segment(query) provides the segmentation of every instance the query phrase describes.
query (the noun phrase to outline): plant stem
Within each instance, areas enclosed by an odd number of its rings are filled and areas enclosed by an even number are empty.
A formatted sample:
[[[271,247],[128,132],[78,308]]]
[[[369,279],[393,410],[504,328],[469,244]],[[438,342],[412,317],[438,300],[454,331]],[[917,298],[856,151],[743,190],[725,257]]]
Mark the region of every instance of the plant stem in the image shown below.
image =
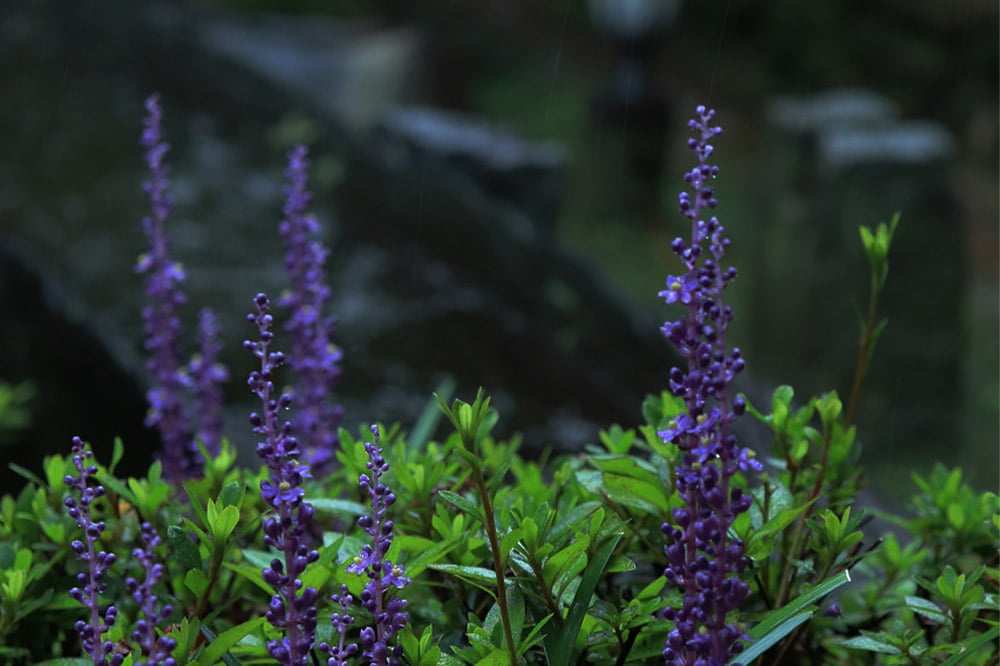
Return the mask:
[[[845,427],[849,427],[853,423],[863,384],[867,374],[871,351],[872,338],[875,328],[879,297],[879,288],[876,278],[872,276],[866,322],[859,341],[858,352],[852,386],[844,421]]]
[[[518,666],[519,662],[513,637],[506,595],[506,588],[504,574],[504,570],[496,528],[493,508],[481,469],[478,464],[472,464],[474,482],[479,492],[485,515],[485,526],[490,543],[497,583],[497,601],[500,611],[505,641],[507,645],[511,666]]]

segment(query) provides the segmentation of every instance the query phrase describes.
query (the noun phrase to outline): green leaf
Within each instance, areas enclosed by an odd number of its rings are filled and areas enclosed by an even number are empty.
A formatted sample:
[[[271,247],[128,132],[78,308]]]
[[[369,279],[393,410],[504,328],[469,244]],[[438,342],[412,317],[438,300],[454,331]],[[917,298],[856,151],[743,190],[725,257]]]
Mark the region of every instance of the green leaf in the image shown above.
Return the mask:
[[[979,636],[962,644],[962,650],[940,664],[939,666],[955,666],[965,660],[966,657],[978,654],[980,648],[991,643],[995,645],[998,637],[1000,637],[1000,626],[993,626],[990,630]]]
[[[430,564],[427,568],[443,572],[453,576],[473,585],[482,590],[495,597],[496,577],[495,572],[487,568],[449,564]]]
[[[178,526],[169,526],[167,532],[168,546],[172,558],[177,560],[184,569],[202,568],[203,564],[198,547],[187,534],[184,529]]]
[[[746,552],[752,559],[759,560],[771,552],[767,546],[770,537],[774,534],[782,531],[811,506],[814,500],[800,505],[795,505],[783,510],[752,532],[746,543]],[[757,552],[751,553],[758,545],[767,549],[765,553]]]
[[[475,666],[505,666],[510,664],[510,657],[506,649],[507,648],[496,648],[486,656],[476,662]]]
[[[238,508],[241,506],[244,494],[244,486],[238,482],[233,481],[222,488],[219,495],[219,502],[225,506],[232,506]]]
[[[182,485],[189,500],[189,504],[196,514],[201,525],[208,525],[207,518],[205,509],[201,500],[198,496],[196,483],[189,481]]]
[[[323,498],[311,498],[307,501],[318,512],[327,512],[339,515],[345,514],[349,515],[358,516],[364,515],[369,512],[369,508],[360,503],[341,499]]]
[[[613,502],[649,513],[667,514],[669,510],[669,504],[667,498],[667,493],[662,486],[615,474],[603,473],[596,470],[579,470],[576,475],[580,484],[589,491],[599,496],[606,497]]]
[[[590,544],[590,537],[583,535],[579,535],[577,539],[573,540],[569,545],[550,556],[543,566],[543,575],[545,583],[551,588],[563,572],[580,556],[585,553]]]
[[[231,505],[223,506],[221,500],[219,502],[209,499],[207,507],[207,515],[208,521],[207,525],[211,531],[213,540],[218,544],[225,542],[232,533],[239,520],[240,514],[239,509],[235,506]]]
[[[800,625],[812,617],[814,610],[808,610],[786,617],[769,631],[749,645],[743,652],[733,658],[729,664],[748,664],[765,652]]]
[[[104,469],[100,469],[96,476],[99,482],[112,492],[116,494],[123,499],[134,506],[138,506],[138,501],[135,495],[123,482],[107,473]]]
[[[919,597],[908,596],[904,598],[906,606],[913,612],[928,618],[937,623],[945,624],[949,623],[949,618],[947,614],[940,609],[937,605],[930,601]]]
[[[199,658],[198,663],[207,666],[217,663],[228,651],[247,635],[255,631],[267,620],[263,617],[257,617],[230,628],[214,638],[211,633],[206,627],[202,626],[202,632],[210,642]]]
[[[843,641],[841,645],[851,648],[880,653],[895,655],[899,655],[903,652],[897,647],[888,642],[881,640],[874,636],[866,635],[864,636],[859,636]]]
[[[111,461],[108,467],[109,474],[113,475],[118,464],[121,460],[124,454],[124,444],[120,437],[115,437],[113,444],[113,449]]]
[[[33,666],[93,666],[93,660],[88,658],[58,658],[37,663]]]
[[[412,452],[422,449],[431,438],[436,429],[442,415],[441,411],[434,401],[429,401],[420,415],[406,439],[407,449]],[[440,404],[452,398],[457,385],[454,379],[449,376],[442,380],[434,394]]]
[[[478,519],[481,523],[485,524],[485,520],[481,508],[476,504],[467,498],[454,492],[446,490],[441,490],[437,493],[442,499],[465,513]]]
[[[248,564],[243,564],[237,565],[230,562],[224,562],[223,566],[241,576],[252,582],[270,595],[274,593],[274,589],[263,580],[261,568],[256,567]]]
[[[560,632],[551,632],[543,641],[545,651],[548,657],[548,666],[570,666],[577,637],[590,604],[591,599],[610,559],[622,537],[619,533],[609,538],[598,547],[582,574],[581,580]]]
[[[759,641],[772,631],[778,629],[785,621],[806,611],[808,607],[828,594],[851,580],[848,570],[836,574],[822,583],[814,587],[780,609],[768,613],[766,617],[747,633],[752,640]],[[816,610],[809,610],[810,614]]]
[[[194,568],[189,570],[185,575],[184,580],[185,585],[198,597],[202,597],[208,586],[208,579],[204,572],[199,568]]]

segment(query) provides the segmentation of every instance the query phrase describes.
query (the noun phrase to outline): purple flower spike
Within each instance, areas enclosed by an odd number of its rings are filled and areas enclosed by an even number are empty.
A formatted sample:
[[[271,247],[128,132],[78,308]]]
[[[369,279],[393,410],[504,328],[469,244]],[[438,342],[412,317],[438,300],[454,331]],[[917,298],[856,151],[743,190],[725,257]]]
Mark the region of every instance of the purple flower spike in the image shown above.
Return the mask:
[[[147,111],[140,143],[144,149],[150,178],[143,187],[151,206],[151,215],[143,219],[143,227],[149,243],[149,251],[140,256],[136,268],[137,272],[146,274],[146,291],[149,301],[142,313],[146,338],[145,347],[151,354],[146,366],[154,378],[154,384],[147,394],[150,407],[146,422],[147,426],[158,428],[162,442],[161,455],[166,479],[177,480],[189,476],[195,450],[182,400],[187,381],[182,371],[181,324],[176,312],[187,299],[179,287],[185,276],[182,267],[170,258],[164,223],[173,205],[167,194],[168,168],[163,160],[170,146],[162,140],[161,125],[162,115],[157,94],[147,98],[145,105]]]
[[[393,522],[387,518],[388,510],[397,498],[388,487],[381,482],[381,475],[389,469],[380,449],[378,427],[374,425],[370,428],[375,442],[364,444],[370,461],[365,465],[371,473],[359,476],[359,487],[370,496],[372,514],[360,517],[358,523],[372,538],[372,544],[366,546],[346,571],[366,574],[369,580],[361,594],[361,605],[372,614],[374,625],[363,629],[361,633],[362,657],[373,666],[399,666],[402,652],[401,646],[388,647],[392,637],[405,626],[409,618],[406,601],[389,595],[393,587],[400,589],[412,581],[405,577],[403,567],[385,558],[393,540]]]
[[[270,471],[270,478],[261,482],[261,496],[275,512],[263,522],[264,543],[280,552],[284,558],[274,560],[262,573],[264,580],[275,589],[266,616],[271,625],[285,632],[285,638],[267,642],[268,653],[284,666],[306,666],[315,636],[318,592],[310,587],[304,587],[300,577],[308,565],[319,559],[318,551],[308,549],[306,531],[314,512],[313,507],[304,501],[303,480],[310,477],[309,468],[296,460],[299,453],[290,422],[279,425],[279,413],[289,407],[292,399],[285,393],[274,399],[273,372],[284,363],[283,353],[271,351],[273,317],[269,314],[270,302],[266,295],[259,294],[254,298],[256,313],[248,315],[248,320],[258,326],[259,338],[257,342],[245,341],[244,346],[260,360],[260,370],[252,371],[247,384],[262,402],[263,415],[254,413],[249,416],[253,432],[263,438],[257,445],[257,452]]]
[[[665,522],[661,528],[667,538],[665,578],[684,592],[682,607],[664,609],[665,618],[674,622],[662,655],[668,666],[722,666],[742,651],[746,635],[727,622],[727,615],[738,608],[748,594],[748,586],[738,578],[748,564],[742,541],[729,537],[729,529],[736,516],[749,508],[750,498],[731,482],[738,470],[761,469],[750,450],[740,447],[729,426],[746,408],[742,398],[729,399],[729,384],[745,365],[739,350],[726,348],[725,336],[733,314],[723,300],[723,291],[737,273],[734,268],[721,268],[729,240],[716,216],[703,219],[704,212],[718,206],[710,184],[720,170],[706,162],[714,150],[709,141],[723,130],[710,124],[715,112],[700,105],[689,125],[696,136],[688,141],[699,163],[683,177],[692,191],[679,194],[679,209],[691,222],[691,239],[676,238],[671,246],[686,268],[685,275],[667,278],[667,289],[659,293],[667,303],[684,305],[688,312],[683,319],[665,324],[661,330],[687,360],[687,369],[673,368],[670,373],[670,391],[684,400],[687,411],[676,416],[659,435],[666,442],[676,445],[684,454],[675,470],[676,488],[686,507],[673,511],[674,526]]]
[[[158,609],[158,598],[153,591],[154,587],[163,576],[165,566],[157,560],[154,549],[162,542],[151,524],[143,522],[141,529],[144,547],[133,550],[133,556],[142,566],[145,572],[145,578],[141,582],[131,576],[125,580],[126,589],[132,594],[139,607],[143,617],[137,620],[131,639],[139,646],[141,653],[148,660],[135,662],[137,666],[176,666],[176,661],[170,656],[177,642],[165,636],[157,638],[156,625],[168,619],[172,614],[172,609],[168,604]]]
[[[222,414],[223,397],[220,385],[228,379],[228,370],[216,360],[221,349],[221,345],[218,341],[219,332],[214,312],[209,308],[205,308],[200,311],[199,332],[200,353],[193,358],[189,364],[189,369],[193,382],[193,389],[200,429],[199,436],[209,454],[215,455],[219,453],[223,427]]]
[[[346,642],[346,634],[355,619],[348,613],[354,600],[353,596],[349,594],[347,585],[342,585],[339,594],[331,595],[331,600],[341,608],[331,615],[331,623],[339,637],[338,646],[331,646],[324,642],[319,645],[320,650],[331,656],[327,661],[327,666],[348,666],[348,659],[358,652],[358,644]]]
[[[289,152],[288,181],[283,220],[279,228],[286,249],[285,266],[292,284],[291,289],[279,302],[291,312],[285,329],[291,334],[291,351],[287,362],[298,378],[294,392],[296,407],[296,425],[303,457],[315,474],[323,474],[332,462],[339,442],[337,430],[343,410],[331,402],[331,396],[341,373],[340,363],[343,352],[332,342],[335,319],[323,314],[329,300],[329,289],[325,283],[324,266],[328,251],[315,237],[319,231],[319,223],[306,212],[311,200],[307,187],[307,173],[309,165],[306,147],[298,146]]]
[[[64,478],[65,484],[79,493],[79,500],[68,496],[64,502],[70,516],[84,532],[84,541],[74,540],[71,545],[77,559],[87,563],[87,571],[77,575],[78,586],[69,591],[70,596],[90,611],[89,623],[80,619],[74,626],[81,639],[83,650],[92,659],[95,666],[110,664],[116,666],[122,663],[124,656],[120,654],[112,654],[114,643],[107,641],[102,642],[101,638],[115,623],[117,612],[115,605],[109,605],[102,614],[100,610],[99,596],[106,589],[105,574],[117,559],[115,554],[97,550],[97,542],[106,527],[103,521],[93,522],[90,509],[93,502],[105,494],[104,486],[89,483],[97,471],[97,467],[87,461],[94,455],[78,436],[72,439],[73,463],[79,474],[78,478],[67,474]]]

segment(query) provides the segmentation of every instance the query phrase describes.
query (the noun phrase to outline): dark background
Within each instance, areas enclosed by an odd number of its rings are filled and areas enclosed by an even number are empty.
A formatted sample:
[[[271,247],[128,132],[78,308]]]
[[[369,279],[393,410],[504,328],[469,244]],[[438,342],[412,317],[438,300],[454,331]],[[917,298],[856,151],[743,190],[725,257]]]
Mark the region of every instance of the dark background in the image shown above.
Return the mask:
[[[618,39],[594,26],[586,2],[574,1],[274,2],[80,3],[18,0],[0,8],[0,300],[8,317],[0,335],[0,379],[33,386],[27,427],[3,430],[0,457],[36,470],[42,453],[65,450],[78,433],[106,452],[114,436],[124,437],[135,470],[159,444],[143,425],[142,283],[132,269],[143,248],[140,131],[142,100],[154,89],[162,94],[176,208],[168,224],[175,256],[188,268],[187,330],[193,335],[196,309],[210,304],[221,312],[229,370],[227,435],[246,452],[253,445],[244,417],[251,406],[243,379],[252,365],[238,343],[253,332],[242,320],[254,293],[284,289],[278,236],[284,151],[297,140],[313,146],[315,207],[332,250],[329,269],[345,362],[341,392],[346,425],[413,420],[445,376],[468,398],[481,383],[494,394],[506,432],[523,431],[528,449],[577,450],[610,423],[637,424],[642,395],[662,389],[673,357],[657,326],[676,315],[656,298],[666,275],[678,270],[668,243],[684,229],[674,203],[691,158],[685,149],[686,120],[698,102],[715,107],[727,133],[717,139],[719,216],[733,238],[732,260],[742,273],[731,294],[737,320],[731,339],[745,350],[749,369],[739,388],[761,404],[778,383],[791,383],[804,395],[835,388],[848,394],[857,330],[855,306],[863,307],[868,283],[856,229],[903,213],[883,308],[890,321],[876,356],[859,425],[873,485],[891,497],[908,494],[907,475],[936,461],[964,465],[977,486],[998,487],[997,6],[986,2],[682,2],[672,23]],[[772,111],[780,99],[803,100],[844,88],[866,90],[892,104],[891,126],[927,123],[948,137],[948,150],[924,161],[874,160],[834,172],[823,169],[821,135],[797,134]],[[485,155],[528,148],[527,166],[498,174],[481,155],[457,160],[411,148],[385,121],[404,104],[451,111],[506,130]],[[538,166],[533,149],[554,150],[562,159]],[[638,79],[615,78],[621,62],[635,63]]]

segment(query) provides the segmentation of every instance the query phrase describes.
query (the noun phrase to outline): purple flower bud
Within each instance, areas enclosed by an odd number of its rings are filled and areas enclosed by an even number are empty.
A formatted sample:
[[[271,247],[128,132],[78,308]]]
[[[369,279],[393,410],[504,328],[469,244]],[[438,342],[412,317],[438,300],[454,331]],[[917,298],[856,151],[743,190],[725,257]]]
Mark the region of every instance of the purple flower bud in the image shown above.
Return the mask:
[[[180,342],[182,330],[178,310],[187,299],[179,287],[184,278],[183,270],[171,259],[164,223],[173,205],[167,194],[168,182],[168,169],[163,160],[170,146],[162,140],[161,127],[162,114],[157,95],[152,95],[145,102],[147,113],[140,143],[146,152],[146,162],[150,172],[150,180],[143,185],[150,204],[152,214],[142,220],[150,249],[139,260],[135,270],[146,275],[146,292],[150,302],[142,311],[146,339],[145,348],[151,353],[146,366],[154,378],[154,384],[147,394],[150,409],[145,424],[159,430],[162,442],[161,454],[164,467],[164,476],[169,479],[183,479],[189,475],[194,459],[195,449],[182,399],[187,380],[182,368]]]
[[[280,550],[282,557],[273,559],[269,567],[262,571],[262,579],[275,590],[265,616],[272,625],[285,631],[286,637],[280,641],[270,641],[267,645],[268,653],[283,666],[306,666],[314,642],[317,593],[312,588],[304,587],[299,575],[303,573],[308,565],[318,559],[318,553],[308,550],[306,530],[315,510],[304,502],[303,480],[311,477],[308,467],[299,462],[297,445],[290,422],[279,424],[279,412],[288,408],[292,400],[285,394],[274,400],[274,385],[270,377],[283,361],[283,355],[268,348],[273,338],[270,328],[274,320],[269,313],[270,301],[263,293],[254,298],[255,312],[247,318],[258,327],[259,341],[243,344],[260,362],[260,369],[249,374],[248,385],[261,401],[262,413],[251,413],[250,420],[254,433],[265,438],[256,447],[270,473],[269,478],[261,481],[261,496],[275,513],[263,520],[264,544]]]
[[[285,266],[293,287],[279,304],[289,309],[289,318],[285,326],[291,337],[290,365],[298,379],[294,392],[297,408],[296,423],[300,434],[304,459],[317,474],[324,472],[332,462],[339,442],[338,429],[342,410],[330,400],[341,373],[340,364],[342,352],[332,341],[335,319],[323,315],[329,300],[329,289],[325,283],[324,263],[329,251],[314,237],[319,230],[319,223],[306,212],[312,198],[307,189],[308,155],[306,147],[298,146],[288,153],[287,181],[284,217],[279,229],[285,246]]]
[[[722,130],[709,124],[715,112],[699,105],[696,117],[688,123],[695,135],[688,143],[699,163],[683,177],[692,190],[678,196],[679,210],[691,223],[690,240],[676,239],[671,245],[687,272],[667,279],[667,289],[659,294],[668,303],[686,306],[688,315],[663,326],[662,331],[688,361],[686,369],[672,368],[669,375],[669,390],[684,401],[687,410],[677,415],[659,435],[664,441],[675,445],[685,453],[675,469],[676,489],[686,505],[672,512],[676,527],[663,526],[669,542],[664,551],[668,565],[663,574],[671,584],[684,588],[683,605],[664,614],[676,624],[667,639],[663,655],[667,665],[724,664],[740,651],[741,632],[716,620],[737,608],[746,597],[747,587],[736,577],[746,565],[741,542],[729,540],[728,533],[735,516],[748,509],[753,499],[729,483],[736,471],[751,466],[752,454],[738,445],[728,426],[747,409],[743,397],[728,400],[729,383],[746,365],[738,350],[726,351],[726,335],[733,311],[723,301],[723,291],[737,274],[733,268],[723,267],[724,253],[730,242],[718,217],[702,218],[706,210],[715,208],[718,203],[710,182],[720,171],[706,162],[715,150],[709,141]]]
[[[95,664],[105,664],[106,644],[101,644],[100,637],[114,625],[117,617],[117,609],[111,604],[101,614],[98,595],[106,589],[104,578],[106,572],[116,561],[115,554],[97,549],[97,544],[105,527],[103,521],[94,521],[91,515],[92,499],[104,495],[103,486],[91,484],[91,479],[97,470],[96,466],[85,462],[92,457],[92,452],[78,436],[72,439],[73,462],[80,477],[67,476],[63,479],[69,487],[80,494],[80,501],[67,497],[64,503],[78,527],[84,531],[85,541],[75,540],[71,543],[71,548],[78,559],[87,563],[87,572],[76,575],[79,586],[69,589],[70,597],[85,607],[89,613],[89,622],[80,620],[73,625],[80,638],[84,652],[93,659]]]

